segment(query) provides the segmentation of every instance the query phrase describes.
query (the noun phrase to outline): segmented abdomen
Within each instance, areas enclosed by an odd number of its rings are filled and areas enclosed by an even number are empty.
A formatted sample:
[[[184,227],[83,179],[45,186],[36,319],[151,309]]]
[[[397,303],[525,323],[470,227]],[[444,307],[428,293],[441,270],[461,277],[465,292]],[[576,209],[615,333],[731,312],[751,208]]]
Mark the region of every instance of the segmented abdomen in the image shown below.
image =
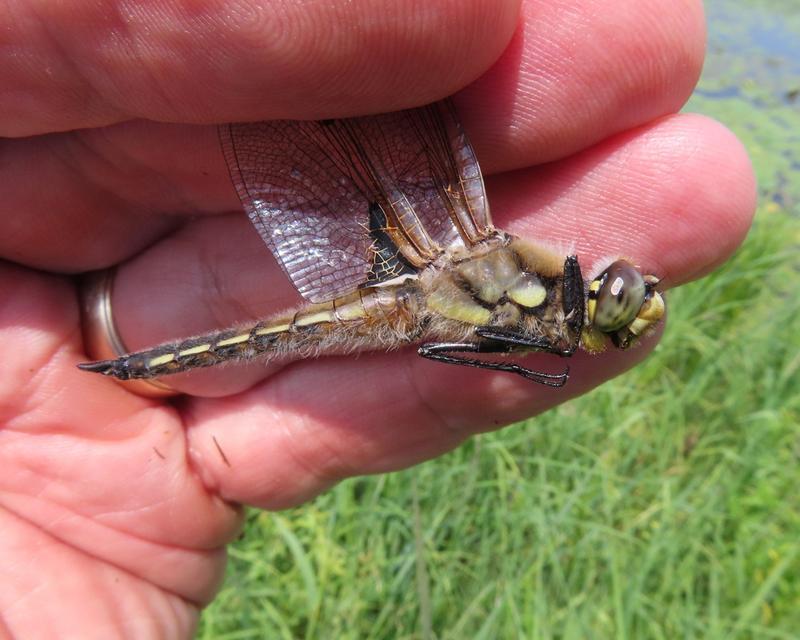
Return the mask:
[[[244,360],[265,356],[269,359],[284,357],[301,358],[369,349],[386,349],[408,341],[419,333],[419,295],[414,281],[398,285],[368,288],[326,303],[309,305],[296,312],[275,317],[246,328],[235,328],[177,342],[107,360],[78,365],[82,369],[116,377],[123,380],[158,377],[233,360]]]

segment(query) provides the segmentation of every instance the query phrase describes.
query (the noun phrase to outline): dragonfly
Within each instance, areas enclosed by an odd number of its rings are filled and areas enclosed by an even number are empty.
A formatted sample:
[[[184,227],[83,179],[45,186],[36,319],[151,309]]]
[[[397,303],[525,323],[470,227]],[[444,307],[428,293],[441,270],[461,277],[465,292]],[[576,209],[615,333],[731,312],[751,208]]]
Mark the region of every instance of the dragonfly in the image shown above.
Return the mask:
[[[596,354],[611,345],[625,350],[653,330],[664,315],[665,305],[657,276],[644,274],[628,259],[616,259],[590,279],[584,279],[578,257],[556,252],[545,245],[515,236],[494,227],[479,163],[450,99],[418,108],[373,116],[316,121],[273,121],[227,124],[220,127],[221,147],[242,205],[257,231],[306,304],[250,324],[172,342],[112,359],[80,364],[80,369],[122,379],[154,378],[234,360],[288,360],[371,351],[386,351],[416,343],[418,355],[436,362],[511,373],[543,385],[561,388],[569,379],[569,367],[555,374],[531,369],[520,364],[518,356],[537,351],[568,358],[580,349]]]

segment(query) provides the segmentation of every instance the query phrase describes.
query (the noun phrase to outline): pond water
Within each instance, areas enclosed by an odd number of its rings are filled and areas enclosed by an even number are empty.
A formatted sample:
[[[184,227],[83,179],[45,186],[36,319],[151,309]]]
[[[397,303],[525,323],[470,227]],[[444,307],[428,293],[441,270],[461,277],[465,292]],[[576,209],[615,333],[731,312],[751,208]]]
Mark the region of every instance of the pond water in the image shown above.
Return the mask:
[[[706,114],[720,120],[737,133],[748,148],[758,176],[762,201],[772,202],[800,214],[800,0],[709,0],[706,4],[708,27],[707,59],[701,80],[686,109]]]

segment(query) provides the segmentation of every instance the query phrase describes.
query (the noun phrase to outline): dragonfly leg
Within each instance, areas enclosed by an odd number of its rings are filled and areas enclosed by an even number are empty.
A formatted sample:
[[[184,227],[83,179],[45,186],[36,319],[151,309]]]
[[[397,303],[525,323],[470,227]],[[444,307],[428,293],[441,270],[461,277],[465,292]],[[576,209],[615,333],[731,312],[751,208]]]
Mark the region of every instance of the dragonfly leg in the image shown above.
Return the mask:
[[[564,357],[568,357],[574,354],[575,349],[572,344],[566,349],[541,336],[533,337],[528,337],[512,330],[500,327],[480,327],[476,328],[476,335],[487,340],[498,343],[507,347],[502,350],[497,350],[494,352],[510,352],[522,348],[536,350]]]
[[[420,356],[436,361],[451,364],[512,373],[541,384],[552,387],[563,387],[568,380],[569,372],[568,366],[561,374],[551,374],[532,370],[512,362],[501,362],[487,361],[455,355],[459,353],[506,353],[510,351],[511,345],[499,343],[480,342],[478,343],[430,343],[421,345],[417,351]]]
[[[572,355],[577,349],[579,345],[584,321],[585,305],[584,283],[577,257],[572,255],[566,258],[564,265],[564,275],[562,291],[562,307],[567,321],[566,321],[573,338],[568,355]]]

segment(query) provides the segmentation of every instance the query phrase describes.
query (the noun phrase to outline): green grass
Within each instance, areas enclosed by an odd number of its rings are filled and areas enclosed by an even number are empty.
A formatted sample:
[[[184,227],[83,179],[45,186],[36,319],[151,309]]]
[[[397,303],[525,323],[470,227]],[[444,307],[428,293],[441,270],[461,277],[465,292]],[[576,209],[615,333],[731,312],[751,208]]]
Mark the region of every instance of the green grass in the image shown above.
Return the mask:
[[[481,436],[443,458],[400,473],[347,481],[304,507],[277,514],[250,512],[245,538],[232,546],[228,581],[218,600],[203,614],[200,638],[471,638],[796,638],[800,625],[800,500],[797,488],[800,447],[800,235],[797,220],[774,205],[760,212],[753,232],[735,258],[714,275],[669,294],[669,326],[658,350],[638,369],[557,410],[501,432]]]

